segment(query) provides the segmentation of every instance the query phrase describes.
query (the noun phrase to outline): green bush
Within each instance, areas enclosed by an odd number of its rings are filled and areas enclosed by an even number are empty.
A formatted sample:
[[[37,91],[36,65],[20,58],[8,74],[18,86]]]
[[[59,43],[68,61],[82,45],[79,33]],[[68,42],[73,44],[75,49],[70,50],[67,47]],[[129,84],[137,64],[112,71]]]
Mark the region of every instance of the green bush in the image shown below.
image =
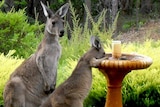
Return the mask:
[[[8,50],[16,50],[15,54],[17,57],[17,55],[21,57],[27,57],[34,52],[36,48],[38,43],[39,43],[42,36],[41,35],[41,30],[43,26],[44,25],[39,25],[38,22],[36,22],[32,25],[28,23],[27,22],[27,18],[24,11],[25,10],[21,10],[17,12],[12,11],[7,13],[4,13],[0,11],[0,46],[0,52],[6,54],[10,51]]]
[[[160,106],[160,78],[159,80],[160,74],[160,68],[158,55],[160,52],[160,41],[154,42],[156,41],[149,40],[145,40],[147,41],[142,44],[133,43],[135,44],[129,44],[125,45],[125,47],[124,51],[129,52],[135,52],[143,54],[149,56],[153,59],[153,64],[148,68],[143,70],[139,70],[133,71],[126,76],[123,82],[123,102],[126,107],[156,107]]]

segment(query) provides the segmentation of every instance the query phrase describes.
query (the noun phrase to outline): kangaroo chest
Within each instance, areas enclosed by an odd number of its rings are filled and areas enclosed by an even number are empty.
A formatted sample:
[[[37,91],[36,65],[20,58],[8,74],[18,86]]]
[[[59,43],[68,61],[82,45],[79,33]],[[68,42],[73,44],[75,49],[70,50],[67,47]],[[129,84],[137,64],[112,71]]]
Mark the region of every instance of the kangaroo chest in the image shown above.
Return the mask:
[[[45,65],[46,69],[50,69],[46,71],[54,71],[52,70],[57,69],[57,64],[59,59],[61,55],[61,47],[59,43],[53,43],[51,44],[46,44],[42,52],[42,54],[45,58],[44,59],[44,63],[47,63],[45,64],[46,66]]]

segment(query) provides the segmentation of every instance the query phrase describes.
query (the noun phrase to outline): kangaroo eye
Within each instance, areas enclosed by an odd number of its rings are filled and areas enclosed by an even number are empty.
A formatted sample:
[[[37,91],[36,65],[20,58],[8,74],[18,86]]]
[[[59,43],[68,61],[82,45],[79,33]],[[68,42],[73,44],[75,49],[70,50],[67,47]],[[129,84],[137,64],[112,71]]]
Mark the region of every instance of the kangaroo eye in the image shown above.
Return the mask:
[[[52,25],[55,25],[55,22],[53,20]]]

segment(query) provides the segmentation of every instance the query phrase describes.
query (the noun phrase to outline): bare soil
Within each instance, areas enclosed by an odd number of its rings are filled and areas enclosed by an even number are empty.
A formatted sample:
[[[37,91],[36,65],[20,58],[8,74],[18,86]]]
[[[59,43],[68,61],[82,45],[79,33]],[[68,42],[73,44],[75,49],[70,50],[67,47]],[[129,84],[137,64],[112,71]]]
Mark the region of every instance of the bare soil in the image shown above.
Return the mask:
[[[122,43],[137,42],[141,43],[148,39],[152,39],[156,41],[159,40],[160,40],[160,20],[154,21],[156,20],[152,20],[148,22],[138,29],[134,28],[133,28],[125,33],[120,34],[115,38],[113,39],[116,40],[121,40],[122,42]]]

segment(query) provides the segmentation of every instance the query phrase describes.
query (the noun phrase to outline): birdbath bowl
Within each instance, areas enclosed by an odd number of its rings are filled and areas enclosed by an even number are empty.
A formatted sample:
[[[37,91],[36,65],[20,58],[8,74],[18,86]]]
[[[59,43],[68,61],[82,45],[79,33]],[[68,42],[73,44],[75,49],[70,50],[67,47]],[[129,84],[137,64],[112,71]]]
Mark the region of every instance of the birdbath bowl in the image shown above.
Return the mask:
[[[121,92],[122,82],[126,74],[132,71],[131,70],[145,69],[145,68],[149,67],[152,63],[152,59],[150,57],[138,54],[133,54],[121,53],[120,49],[119,48],[121,47],[118,47],[119,52],[118,50],[119,55],[116,56],[114,53],[115,51],[112,49],[114,51],[111,53],[106,53],[106,56],[107,58],[101,61],[98,67],[101,72],[102,72],[105,77],[107,81],[107,87],[108,87],[106,99],[105,107],[123,107],[122,102],[122,94]],[[113,44],[112,43],[112,47],[113,48],[114,48]]]

